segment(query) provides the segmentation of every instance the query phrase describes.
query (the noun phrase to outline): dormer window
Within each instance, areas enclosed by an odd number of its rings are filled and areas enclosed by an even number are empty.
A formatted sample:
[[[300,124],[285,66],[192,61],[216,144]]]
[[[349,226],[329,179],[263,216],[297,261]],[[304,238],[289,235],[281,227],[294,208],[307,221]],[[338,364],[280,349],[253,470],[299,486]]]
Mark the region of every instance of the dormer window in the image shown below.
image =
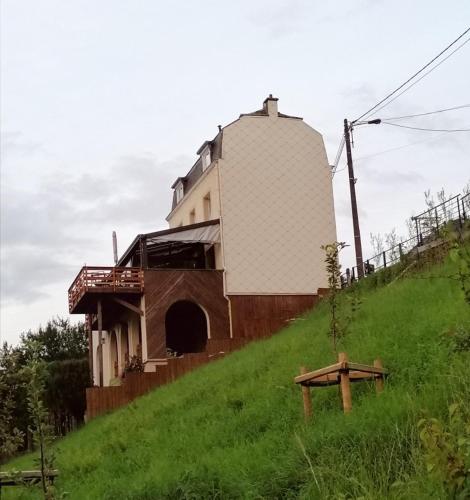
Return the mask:
[[[211,158],[210,149],[208,146],[207,148],[205,148],[201,155],[202,163],[202,170],[205,171],[209,166],[211,162]]]
[[[209,141],[205,141],[202,145],[197,152],[198,155],[200,155],[201,163],[203,172],[208,168],[211,163],[212,160],[211,155],[211,142]]]
[[[184,195],[184,191],[183,184],[181,181],[176,185],[175,189],[176,195],[176,202],[179,203],[183,197]]]

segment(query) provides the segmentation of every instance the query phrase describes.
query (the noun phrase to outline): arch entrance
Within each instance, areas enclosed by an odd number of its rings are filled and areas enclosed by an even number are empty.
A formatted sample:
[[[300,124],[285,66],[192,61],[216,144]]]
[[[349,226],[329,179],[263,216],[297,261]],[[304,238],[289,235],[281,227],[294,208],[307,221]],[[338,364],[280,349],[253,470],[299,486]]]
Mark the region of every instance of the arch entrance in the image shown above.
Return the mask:
[[[193,302],[182,300],[171,305],[166,314],[165,320],[166,340],[166,344],[167,348],[178,354],[203,352],[205,351],[208,337],[208,322],[206,314],[202,308]]]

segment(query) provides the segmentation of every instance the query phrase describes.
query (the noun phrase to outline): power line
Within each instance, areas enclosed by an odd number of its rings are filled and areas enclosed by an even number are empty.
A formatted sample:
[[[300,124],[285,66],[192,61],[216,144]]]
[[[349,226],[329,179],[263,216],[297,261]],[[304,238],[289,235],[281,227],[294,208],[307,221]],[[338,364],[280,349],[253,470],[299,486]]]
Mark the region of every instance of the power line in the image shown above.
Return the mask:
[[[382,121],[382,123],[388,125],[403,128],[422,131],[443,132],[470,132],[470,128],[464,129],[434,129],[415,127],[403,125],[398,124],[385,121]]]
[[[447,133],[441,133],[434,137],[414,142],[406,144],[389,149],[377,152],[370,155],[365,156],[354,159],[356,163],[357,162],[375,157],[380,155],[410,147],[421,144],[434,141],[443,136]]]
[[[403,94],[409,90],[413,87],[429,74],[436,69],[467,43],[470,41],[470,38],[466,40],[449,54],[443,59],[410,85],[404,89],[394,97],[388,101],[380,107],[376,109],[374,114],[376,114],[397,99]]]
[[[398,120],[417,117],[425,116],[433,114],[441,113],[449,111],[461,109],[470,107],[470,104],[467,104],[455,107],[438,110],[423,113],[393,117],[383,118],[382,121]]]
[[[378,103],[363,114],[358,118],[355,121],[359,120],[363,118],[371,112],[377,108],[391,97],[404,87],[427,68],[434,62],[443,54],[456,43],[466,34],[470,31],[470,26],[457,38],[446,47],[436,56],[419,70],[409,78],[402,84]]]

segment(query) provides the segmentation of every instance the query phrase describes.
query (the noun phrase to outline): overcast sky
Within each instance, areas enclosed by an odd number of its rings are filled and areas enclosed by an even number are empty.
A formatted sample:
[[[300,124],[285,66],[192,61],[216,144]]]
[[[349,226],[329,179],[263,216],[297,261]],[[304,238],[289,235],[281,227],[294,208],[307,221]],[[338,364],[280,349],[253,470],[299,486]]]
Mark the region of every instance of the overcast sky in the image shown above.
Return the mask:
[[[257,110],[269,92],[279,97],[280,112],[299,116],[323,134],[330,162],[334,160],[345,116],[353,120],[395,88],[467,28],[470,20],[470,1],[372,1],[254,0],[248,1],[68,0],[3,0],[1,4],[1,133],[1,339],[16,343],[21,332],[37,326],[57,314],[67,316],[67,289],[82,265],[112,265],[112,230],[117,230],[120,254],[138,233],[165,228],[173,180],[191,167],[200,144],[216,135],[218,124],[225,125],[242,113]],[[406,234],[405,218],[424,209],[424,189],[457,194],[470,179],[470,135],[411,131],[382,125],[357,128],[355,135],[357,190],[365,255],[370,255],[369,233],[386,232],[395,227],[399,234]],[[384,117],[431,111],[470,103],[470,42],[424,79],[380,113]],[[339,239],[352,243],[347,171],[340,170],[333,180]],[[470,108],[407,121],[409,125],[433,128],[470,128]],[[403,148],[376,156],[380,152],[410,144]],[[351,251],[345,254],[345,264],[351,264]]]

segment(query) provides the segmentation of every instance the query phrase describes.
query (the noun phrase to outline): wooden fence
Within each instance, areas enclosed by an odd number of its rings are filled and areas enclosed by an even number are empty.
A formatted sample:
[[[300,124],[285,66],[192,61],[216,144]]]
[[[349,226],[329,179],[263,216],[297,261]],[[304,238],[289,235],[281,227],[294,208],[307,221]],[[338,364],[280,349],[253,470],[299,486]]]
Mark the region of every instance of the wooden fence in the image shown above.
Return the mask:
[[[209,341],[207,352],[186,354],[180,357],[168,358],[166,365],[157,366],[155,372],[133,372],[126,374],[120,386],[87,388],[86,393],[87,407],[86,416],[87,420],[125,405],[142,395],[157,387],[171,382],[200,366],[223,357],[228,353],[242,347],[248,342],[244,339],[223,339]]]

